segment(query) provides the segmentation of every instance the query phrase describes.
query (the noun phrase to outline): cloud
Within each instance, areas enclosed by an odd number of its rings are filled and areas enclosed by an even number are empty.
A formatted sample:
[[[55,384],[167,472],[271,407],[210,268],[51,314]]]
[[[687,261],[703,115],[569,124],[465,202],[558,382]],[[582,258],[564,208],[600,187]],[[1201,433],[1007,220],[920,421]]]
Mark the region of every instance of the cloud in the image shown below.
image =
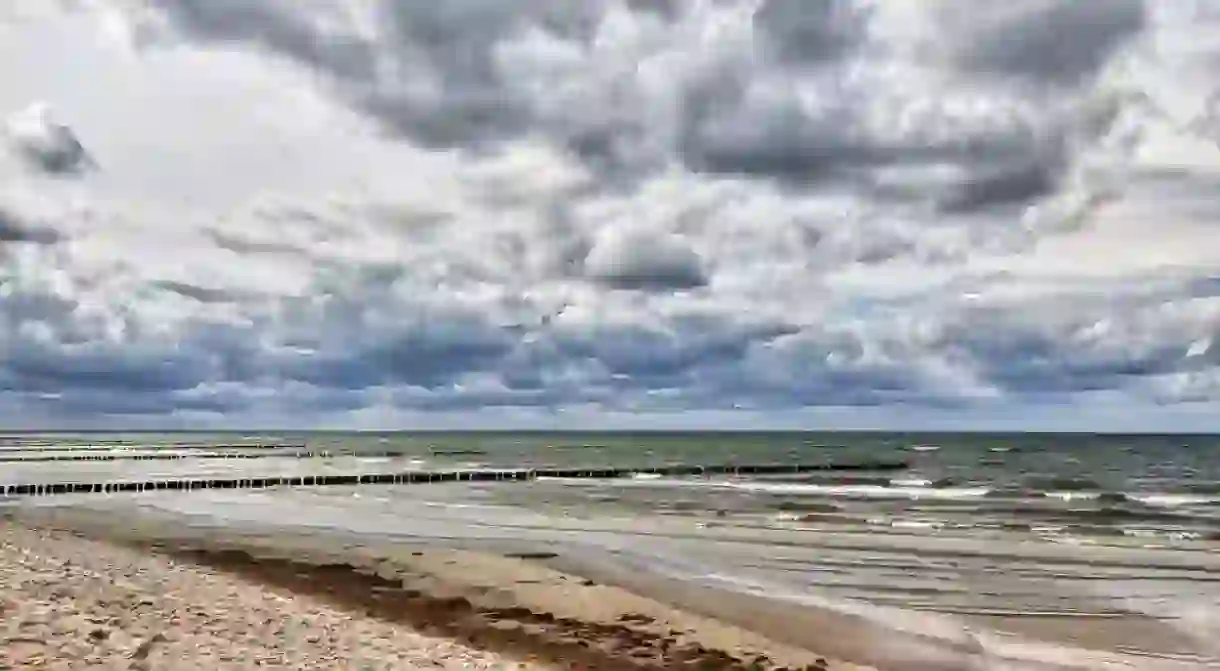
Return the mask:
[[[753,18],[756,30],[763,34],[773,50],[785,61],[813,64],[829,61],[839,57],[859,43],[867,23],[862,15],[868,11],[857,4],[820,0],[801,2],[794,0],[767,0],[760,5]]]
[[[968,37],[959,44],[955,56],[961,67],[977,71],[1028,78],[1037,83],[1071,83],[1082,77],[1096,76],[1117,48],[1144,29],[1146,14],[1144,0],[1115,0],[1102,5],[1064,2],[1060,0],[1035,0],[1018,4],[978,3],[965,10],[944,2],[947,22],[968,30]]]
[[[1220,151],[1208,129],[1217,61],[1207,40],[1218,18],[1139,2],[829,2],[669,0],[665,3],[334,0],[156,0],[140,11],[118,0],[45,12],[9,26],[14,38],[0,48],[0,108],[18,110],[4,135],[18,162],[0,164],[6,182],[0,190],[0,389],[13,416],[71,423],[232,423],[555,422],[564,413],[585,424],[691,413],[766,420],[919,423],[919,417],[1009,417],[1057,405],[1091,409],[1194,407],[1215,403],[1220,308],[1214,224]],[[64,62],[40,79],[8,63]],[[95,172],[77,133],[107,164]],[[73,119],[73,129],[50,119],[51,107]]]
[[[49,108],[41,104],[35,104],[7,118],[4,127],[4,134],[11,145],[30,166],[48,175],[76,175],[96,166],[93,161],[70,127],[56,121]]]
[[[700,256],[680,239],[670,235],[657,235],[646,232],[625,231],[616,228],[607,230],[592,248],[585,260],[585,269],[589,276],[612,287],[630,289],[681,290],[704,286],[708,281]]]
[[[59,240],[59,233],[51,228],[42,227],[36,223],[28,221],[16,213],[0,209],[0,243],[10,243],[25,242],[37,244],[52,244]]]

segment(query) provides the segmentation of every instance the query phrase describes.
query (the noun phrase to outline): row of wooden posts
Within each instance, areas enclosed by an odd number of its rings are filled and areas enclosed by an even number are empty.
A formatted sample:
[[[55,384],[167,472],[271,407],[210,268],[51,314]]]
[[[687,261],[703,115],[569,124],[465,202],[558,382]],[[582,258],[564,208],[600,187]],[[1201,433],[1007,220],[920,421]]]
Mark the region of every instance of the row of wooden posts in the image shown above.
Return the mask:
[[[207,489],[263,489],[277,487],[427,484],[449,482],[525,481],[547,478],[571,479],[580,478],[612,479],[649,475],[663,477],[730,475],[772,475],[795,474],[823,471],[893,471],[905,468],[907,464],[899,462],[866,462],[846,464],[825,463],[803,464],[760,464],[674,465],[645,468],[594,468],[480,469],[426,470],[367,473],[338,473],[307,475],[227,476],[202,478],[180,477],[113,481],[0,484],[0,492],[5,496],[29,496],[94,493],[98,494],[158,491],[189,491]]]

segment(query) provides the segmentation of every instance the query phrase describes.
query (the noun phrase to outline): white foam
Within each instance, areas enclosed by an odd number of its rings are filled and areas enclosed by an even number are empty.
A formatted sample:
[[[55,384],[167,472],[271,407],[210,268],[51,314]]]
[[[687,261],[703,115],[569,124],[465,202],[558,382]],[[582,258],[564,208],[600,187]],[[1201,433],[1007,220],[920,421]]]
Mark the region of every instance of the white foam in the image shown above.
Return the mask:
[[[841,485],[755,481],[695,480],[659,477],[614,480],[612,485],[622,487],[640,486],[649,487],[720,488],[773,494],[878,499],[914,499],[967,500],[985,497],[993,490],[989,487],[956,487],[934,488],[928,480],[893,481],[897,486],[846,484]],[[578,479],[539,477],[539,481],[561,482],[580,485],[589,483]]]
[[[927,487],[931,485],[932,481],[925,479],[905,479],[898,478],[890,480],[889,485],[896,487]]]
[[[919,452],[929,452],[938,451],[942,448],[940,446],[932,445],[913,445],[908,448],[912,451]]]
[[[893,528],[898,529],[930,529],[937,530],[945,527],[945,523],[936,521],[918,520],[892,520],[889,525]]]
[[[1101,493],[1097,492],[1061,491],[1051,491],[1043,493],[1043,497],[1060,499],[1066,502],[1077,501],[1095,501],[1101,497]]]
[[[1203,538],[1202,534],[1198,532],[1179,530],[1147,529],[1136,528],[1126,528],[1121,531],[1125,537],[1177,541],[1190,541],[1199,540]]]
[[[1176,507],[1220,503],[1220,497],[1201,495],[1160,493],[1162,494],[1151,494],[1131,493],[1126,495],[1129,499],[1134,500],[1149,506],[1171,508]]]
[[[793,483],[740,482],[742,483],[716,483],[722,487],[779,494],[808,495],[885,499],[934,499],[955,500],[972,499],[985,497],[992,489],[987,487],[961,487],[935,488],[923,486],[901,486],[891,487],[876,485],[829,485]]]

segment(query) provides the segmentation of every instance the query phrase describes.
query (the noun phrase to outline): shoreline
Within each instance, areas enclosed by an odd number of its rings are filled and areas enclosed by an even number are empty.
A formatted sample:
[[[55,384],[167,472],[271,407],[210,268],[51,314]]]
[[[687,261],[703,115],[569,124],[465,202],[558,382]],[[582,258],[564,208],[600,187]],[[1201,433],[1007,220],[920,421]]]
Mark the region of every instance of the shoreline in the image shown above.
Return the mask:
[[[6,538],[16,529],[32,534],[52,535],[65,548],[73,543],[98,544],[138,554],[153,565],[185,565],[297,600],[319,603],[338,612],[497,658],[509,668],[614,671],[713,669],[724,671],[863,671],[868,668],[837,661],[790,643],[781,643],[738,626],[635,593],[618,586],[555,570],[546,564],[555,557],[541,552],[514,556],[402,543],[355,545],[321,534],[242,534],[200,530],[186,531],[143,519],[123,529],[103,522],[88,511],[57,510],[19,513],[2,522]]]
[[[1129,660],[1110,651],[1117,642],[1083,621],[1042,622],[1082,644],[1101,636],[1102,647],[1028,649],[1004,617],[996,620],[996,630],[964,625],[947,628],[915,611],[903,611],[904,622],[883,622],[836,608],[676,577],[627,562],[613,550],[604,555],[563,542],[551,548],[525,538],[474,541],[459,536],[374,534],[349,529],[250,524],[233,526],[183,517],[75,507],[12,507],[6,514],[19,522],[125,548],[159,560],[192,565],[273,591],[326,602],[335,609],[509,659],[522,660],[539,669],[564,668],[605,671],[700,669],[767,671],[841,670],[846,671],[976,671],[983,667],[1021,671],[1075,671],[1130,668]],[[1185,659],[1142,657],[1148,668],[1182,671],[1198,669]]]

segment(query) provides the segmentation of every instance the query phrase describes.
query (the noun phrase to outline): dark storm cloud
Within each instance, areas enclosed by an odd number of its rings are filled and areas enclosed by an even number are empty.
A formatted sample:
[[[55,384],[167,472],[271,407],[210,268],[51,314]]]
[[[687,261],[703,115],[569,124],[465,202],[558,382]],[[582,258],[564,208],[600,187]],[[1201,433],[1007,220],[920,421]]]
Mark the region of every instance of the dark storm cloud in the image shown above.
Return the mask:
[[[583,44],[589,43],[606,3],[599,1],[574,3],[563,0],[538,0],[524,4],[497,0],[460,0],[438,3],[421,0],[379,4],[381,16],[392,43],[390,53],[406,68],[425,66],[438,75],[439,95],[425,99],[397,94],[382,88],[361,99],[361,106],[384,123],[428,146],[474,145],[527,131],[537,120],[529,102],[504,76],[495,60],[497,46],[524,26],[534,26],[559,38]]]
[[[780,58],[786,61],[804,64],[814,64],[837,58],[857,44],[867,21],[859,15],[861,8],[843,0],[766,0],[754,16],[755,27],[767,36]]]
[[[1180,371],[1183,350],[1179,344],[1166,344],[1151,350],[1125,355],[1121,353],[1095,354],[1030,334],[1023,334],[1006,340],[1003,336],[995,336],[995,341],[962,343],[966,350],[981,367],[987,378],[1002,388],[1016,393],[1077,392],[1124,388],[1134,379]]]
[[[373,342],[360,343],[354,342],[345,347],[315,355],[290,354],[279,358],[278,371],[285,379],[304,381],[318,386],[358,389],[376,385],[407,385],[430,388],[452,384],[463,373],[494,369],[510,350],[511,345],[507,338],[484,327],[468,326],[447,326],[442,329],[425,327],[412,332],[388,335]]]
[[[274,410],[290,408],[293,413],[332,413],[358,409],[366,404],[368,400],[360,393],[304,387],[277,389],[273,396],[256,389],[229,386],[207,390],[126,390],[120,394],[108,389],[74,388],[44,399],[40,405],[57,413],[78,417],[121,416],[163,416],[184,412],[226,414],[247,412],[253,409]]]
[[[635,12],[651,12],[667,20],[673,21],[679,13],[682,2],[682,0],[625,0],[626,5]]]
[[[249,293],[230,290],[205,287],[194,284],[175,281],[163,280],[154,282],[152,286],[204,303],[227,303],[239,301],[249,296]]]
[[[34,104],[8,118],[0,130],[0,139],[7,142],[28,167],[40,173],[55,177],[77,176],[97,167],[96,163],[70,127],[56,120],[49,107],[43,104]]]
[[[171,342],[148,342],[139,324],[129,323],[125,336],[141,344],[135,347],[101,339],[87,319],[80,319],[81,303],[50,294],[24,291],[0,300],[0,338],[6,342],[4,361],[0,361],[0,385],[5,389],[25,393],[65,394],[79,390],[82,401],[102,406],[110,396],[119,408],[131,397],[151,396],[169,394],[214,381],[252,381],[263,375],[255,332],[230,325],[195,324],[182,339]]]
[[[169,391],[189,387],[208,377],[206,360],[193,353],[110,351],[97,347],[58,344],[38,346],[27,343],[9,352],[10,356],[4,365],[3,384],[9,390],[52,392],[68,389],[94,389],[120,393]]]
[[[83,417],[138,415],[164,416],[180,408],[172,395],[163,390],[122,390],[120,394],[110,389],[95,389],[87,387],[74,387],[58,393],[53,396],[43,398],[39,405],[44,409],[70,416]]]
[[[710,172],[779,177],[800,182],[831,177],[855,165],[874,163],[882,160],[874,148],[861,139],[851,137],[853,122],[852,110],[846,104],[823,110],[821,119],[813,119],[791,99],[778,101],[759,111],[745,109],[746,100],[737,97],[707,104],[696,127],[689,129],[683,149],[684,159],[692,169]]]
[[[449,385],[464,373],[493,369],[514,347],[513,333],[494,322],[489,315],[455,305],[402,302],[394,296],[396,282],[410,279],[405,270],[397,266],[370,267],[350,278],[353,286],[319,284],[319,290],[330,295],[321,313],[310,312],[308,306],[286,306],[285,323],[279,326],[281,347],[261,354],[266,371],[279,378],[304,382],[320,387],[356,390],[379,385],[408,385],[428,388]]]
[[[27,221],[15,212],[0,206],[0,243],[17,243],[26,242],[41,245],[50,245],[60,241],[60,235],[56,230]]]
[[[784,324],[750,324],[739,321],[732,314],[712,316],[678,318],[666,323],[664,329],[643,324],[598,325],[579,330],[566,330],[555,333],[550,343],[554,359],[550,364],[567,361],[586,361],[596,364],[609,378],[604,383],[623,390],[644,390],[652,388],[691,388],[704,375],[738,374],[748,365],[747,354],[756,346],[797,331],[795,327]],[[530,367],[549,364],[546,359],[523,361]],[[530,380],[528,370],[521,370],[513,379]]]
[[[557,344],[565,359],[579,360],[585,358],[595,361],[602,366],[612,375],[623,375],[639,384],[649,386],[667,380],[676,381],[695,367],[729,357],[742,357],[746,342],[695,342],[685,340],[675,333],[664,333],[644,326],[634,327],[602,327],[579,333],[565,334]]]
[[[761,403],[765,405],[820,406],[828,405],[867,406],[924,398],[936,400],[938,391],[921,378],[918,368],[910,365],[914,354],[881,339],[875,340],[863,334],[811,326],[795,332],[787,333],[777,339],[753,343],[749,355],[737,369],[725,370],[707,381],[722,396]],[[868,357],[871,350],[897,349],[890,357]]]
[[[299,255],[305,253],[301,248],[293,245],[275,242],[253,241],[215,231],[207,231],[206,235],[219,247],[241,255],[254,254],[284,254]]]
[[[626,116],[594,108],[544,115],[495,60],[495,49],[527,25],[586,47],[608,4],[604,2],[572,3],[551,0],[523,3],[489,0],[381,2],[377,5],[382,33],[376,41],[326,36],[288,5],[232,0],[156,0],[176,25],[199,38],[249,43],[289,57],[334,77],[352,104],[393,131],[429,147],[479,147],[541,129],[602,173],[640,176],[627,168],[659,167],[664,161],[647,153],[655,150],[655,121],[648,109],[633,109]],[[712,171],[789,176],[839,167],[854,161],[876,162],[875,149],[834,139],[845,126],[833,123],[812,137],[806,120],[798,114],[787,121],[774,115],[742,120],[747,128],[768,128],[766,136],[741,138],[741,147],[717,140],[724,128],[704,129],[707,119],[732,113],[742,81],[740,71],[702,73],[674,83],[684,93],[681,107],[687,126],[677,134],[685,140],[686,161]],[[814,3],[770,0],[754,19],[781,59],[802,62],[836,57],[861,39],[865,19],[844,3],[820,0]],[[657,4],[635,3],[633,9],[673,17],[682,3],[670,2]],[[374,55],[398,71],[389,82],[374,69]]]
[[[1016,164],[995,169],[982,168],[966,176],[964,182],[956,186],[938,200],[941,209],[948,212],[965,212],[990,210],[997,207],[1021,205],[1052,193],[1057,187],[1061,166],[1054,163],[1037,161],[1026,164]]]
[[[540,131],[607,176],[635,179],[666,164],[658,149],[658,111],[642,108],[613,111],[591,106],[542,113],[535,92],[524,90],[497,60],[497,49],[529,26],[586,49],[606,10],[607,2],[570,3],[553,0],[519,3],[496,0],[375,2],[380,32],[377,37],[335,36],[311,23],[309,14],[288,3],[241,0],[156,0],[175,24],[197,38],[247,43],[283,55],[330,75],[351,104],[393,131],[426,146],[479,148]],[[1048,177],[1026,154],[1028,137],[962,136],[899,142],[873,137],[858,126],[870,103],[869,95],[843,87],[816,93],[823,103],[834,103],[814,116],[785,99],[761,108],[749,108],[743,92],[768,69],[737,64],[696,69],[675,79],[681,110],[671,150],[680,153],[688,166],[697,170],[800,182],[829,179],[858,181],[859,170],[942,159],[998,173],[949,200],[967,209],[995,198],[1012,200],[1040,194]],[[1062,1],[1041,0],[1021,11],[994,2],[949,21],[961,33],[959,61],[964,70],[997,70],[1053,80],[1095,70],[1120,41],[1142,27],[1142,7],[1137,0],[1118,0],[1113,11]],[[803,66],[838,63],[867,40],[868,12],[852,3],[829,0],[769,0],[753,15],[754,26],[773,58],[796,68],[790,76],[794,88],[806,85]],[[660,6],[669,17],[690,7],[671,1]],[[631,95],[637,85],[625,80],[605,84]],[[999,162],[1012,167],[985,167]],[[635,3],[636,11],[652,11]]]
[[[369,44],[347,39],[340,35],[321,35],[316,26],[310,24],[306,15],[291,11],[291,5],[277,0],[153,0],[153,5],[165,12],[173,22],[199,38],[239,42],[252,42],[335,75],[356,80],[368,80],[375,75],[375,56]]]
[[[337,411],[353,409],[368,401],[360,396],[368,387],[407,385],[428,388],[449,386],[464,373],[495,369],[513,345],[502,331],[469,316],[437,314],[423,321],[384,331],[362,329],[361,320],[373,306],[353,304],[348,312],[334,314],[337,319],[351,319],[350,324],[335,324],[308,343],[319,349],[266,349],[257,327],[199,323],[172,346],[128,348],[94,342],[87,333],[74,334],[72,305],[53,301],[31,301],[27,295],[21,308],[10,300],[4,307],[10,334],[6,360],[0,366],[0,389],[17,392],[56,394],[55,407],[60,411],[121,414],[172,410],[239,411],[251,402],[240,390],[273,381],[276,386],[299,390],[302,382],[312,391],[287,397],[294,404],[311,403]],[[55,324],[56,341],[32,340],[22,334],[22,326],[36,323]],[[238,385],[213,392],[197,392],[196,387],[220,384]]]
[[[589,402],[613,402],[613,398],[607,393],[600,393],[587,385],[571,389],[558,387],[541,390],[493,389],[468,390],[444,389],[423,390],[416,388],[401,388],[392,393],[392,404],[401,409],[419,411],[457,411],[493,408],[529,408],[550,407]]]
[[[502,77],[494,61],[494,48],[521,26],[530,24],[566,39],[588,41],[603,2],[579,3],[549,0],[521,4],[499,0],[409,0],[377,3],[378,37],[374,40],[325,34],[291,3],[242,0],[155,0],[177,26],[198,38],[249,43],[289,57],[335,78],[353,104],[394,131],[432,147],[475,145],[527,130],[531,121],[529,103],[514,93]],[[380,67],[396,68],[404,80],[389,83],[378,81]],[[422,85],[430,91],[422,95],[414,84]]]
[[[57,134],[63,133],[50,144],[25,144],[20,147],[22,154],[29,163],[48,175],[69,176],[82,174],[96,165],[85,149],[67,129],[57,129]]]
[[[1064,129],[1053,127],[1039,129],[1022,125],[973,131],[967,128],[937,136],[916,134],[905,138],[881,138],[860,123],[869,113],[870,100],[851,90],[841,90],[815,113],[804,110],[800,101],[786,93],[762,108],[745,98],[725,99],[708,107],[688,133],[681,151],[687,166],[696,171],[776,179],[805,188],[838,184],[868,188],[874,173],[889,168],[916,168],[932,165],[950,165],[962,168],[965,182],[943,198],[952,203],[961,202],[963,209],[1036,197],[1051,191],[1063,166],[1067,139]],[[917,190],[905,196],[917,199],[941,195]]]
[[[1174,329],[1159,322],[1158,312],[1170,296],[1179,295],[1177,286],[1172,293],[1161,291],[1148,296],[1125,297],[1116,301],[1122,311],[1110,313],[1104,301],[1096,298],[1081,300],[1075,314],[1069,313],[1055,321],[1038,319],[1033,307],[1018,311],[978,310],[966,311],[946,323],[934,347],[949,357],[966,362],[999,388],[1018,394],[1090,391],[1127,388],[1134,380],[1184,371],[1201,363],[1184,358],[1187,344],[1172,336]],[[1097,335],[1081,335],[1100,322],[1108,327]],[[1040,307],[1049,311],[1062,306],[1056,301]]]
[[[1021,77],[1039,81],[1070,83],[1095,75],[1124,41],[1141,31],[1145,27],[1146,11],[1143,0],[1106,0],[1102,2],[1077,2],[1070,0],[1027,0],[1020,3],[979,3],[981,11],[968,10],[962,13],[974,21],[958,53],[960,67],[969,70]]]

